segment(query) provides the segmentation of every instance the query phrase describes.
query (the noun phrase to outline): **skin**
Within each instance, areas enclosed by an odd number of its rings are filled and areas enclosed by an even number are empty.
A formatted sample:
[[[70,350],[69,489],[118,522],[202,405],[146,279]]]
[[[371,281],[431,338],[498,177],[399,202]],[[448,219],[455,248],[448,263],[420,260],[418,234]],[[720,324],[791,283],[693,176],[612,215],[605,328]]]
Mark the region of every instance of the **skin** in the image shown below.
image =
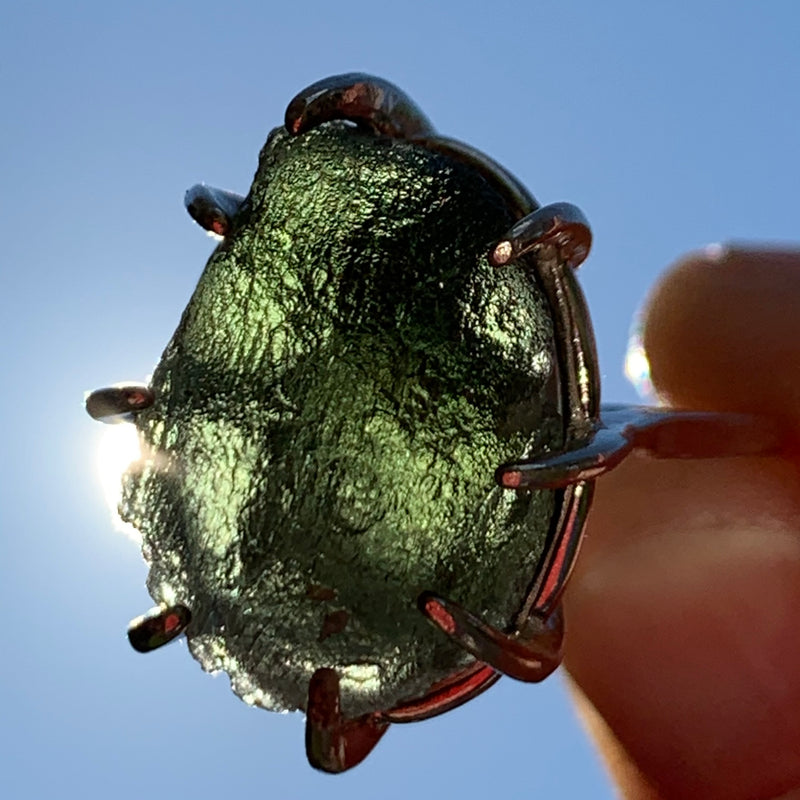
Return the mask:
[[[585,545],[564,599],[568,629],[566,659],[579,709],[625,798],[693,798],[733,800],[800,797],[800,635],[800,482],[797,438],[800,433],[800,252],[709,249],[684,258],[664,275],[645,305],[643,337],[655,389],[666,404],[691,409],[754,412],[779,418],[788,435],[785,455],[696,461],[663,461],[636,455],[599,482]]]

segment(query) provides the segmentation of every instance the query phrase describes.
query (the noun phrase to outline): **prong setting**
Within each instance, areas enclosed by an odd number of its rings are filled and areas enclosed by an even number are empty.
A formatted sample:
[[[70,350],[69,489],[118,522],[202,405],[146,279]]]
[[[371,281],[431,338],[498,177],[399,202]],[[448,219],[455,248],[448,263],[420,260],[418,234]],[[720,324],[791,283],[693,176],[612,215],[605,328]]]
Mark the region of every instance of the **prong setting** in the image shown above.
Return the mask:
[[[178,604],[168,606],[159,606],[131,621],[128,628],[127,635],[130,643],[134,650],[141,653],[148,653],[165,645],[179,637],[186,630],[192,619],[191,611],[185,606]]]
[[[147,386],[135,384],[121,384],[114,386],[96,390],[87,395],[85,405],[87,412],[93,419],[109,424],[115,424],[123,422],[132,422],[135,413],[151,406],[154,401],[154,394]]]
[[[185,206],[192,219],[208,232],[220,237],[226,237],[230,231],[233,219],[244,202],[245,198],[235,193],[209,186],[205,184],[196,184],[186,192],[184,200]]]
[[[339,119],[349,121],[376,133],[402,139],[410,139],[434,133],[433,126],[416,104],[398,87],[386,80],[359,73],[350,73],[331,77],[308,86],[294,97],[287,108],[285,116],[285,127],[293,135],[299,135],[328,121]]]
[[[543,680],[559,666],[561,659],[561,645],[563,637],[563,621],[559,611],[544,620],[533,614],[526,619],[523,626],[518,632],[507,634],[484,622],[455,602],[439,597],[427,591],[421,595],[418,601],[419,608],[432,623],[480,661],[485,663],[504,675],[526,682],[537,682]]]
[[[493,266],[500,267],[525,255],[543,247],[553,247],[560,261],[575,269],[585,260],[589,253],[592,239],[591,230],[582,212],[574,205],[562,202],[549,205],[535,210],[517,222],[491,251],[489,259]]]
[[[634,449],[640,449],[658,458],[715,458],[736,455],[778,453],[782,446],[782,438],[777,425],[772,421],[746,414],[690,411],[619,405],[603,406],[601,414],[590,437],[561,452],[502,465],[495,474],[499,486],[510,489],[560,489],[580,481],[594,480],[614,468]]]
[[[389,723],[381,718],[379,714],[369,714],[349,720],[342,713],[339,689],[339,677],[335,670],[330,668],[321,668],[316,670],[310,679],[306,715],[306,751],[309,762],[315,768],[328,773],[340,773],[357,765],[368,755],[389,727]]]

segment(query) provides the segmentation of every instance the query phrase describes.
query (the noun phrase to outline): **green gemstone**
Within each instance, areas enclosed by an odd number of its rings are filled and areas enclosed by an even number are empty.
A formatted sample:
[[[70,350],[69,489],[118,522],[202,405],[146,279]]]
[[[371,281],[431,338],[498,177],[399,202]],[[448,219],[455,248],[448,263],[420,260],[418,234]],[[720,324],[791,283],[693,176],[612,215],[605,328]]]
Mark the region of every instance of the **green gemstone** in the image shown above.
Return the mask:
[[[424,589],[453,599],[502,629],[513,624],[542,553],[556,505],[553,492],[515,493],[496,488],[493,471],[503,461],[556,448],[563,439],[553,327],[547,301],[524,266],[490,267],[485,253],[514,221],[505,201],[471,166],[405,142],[374,136],[343,123],[329,123],[293,139],[281,128],[269,136],[249,195],[208,265],[151,381],[156,402],[136,416],[145,457],[125,475],[122,516],[142,531],[144,554],[151,567],[148,586],[156,602],[191,607],[190,649],[206,670],[227,670],[235,692],[248,702],[275,710],[304,708],[309,679],[316,668],[333,667],[341,677],[342,709],[349,717],[413,698],[472,660],[422,617],[415,602]]]

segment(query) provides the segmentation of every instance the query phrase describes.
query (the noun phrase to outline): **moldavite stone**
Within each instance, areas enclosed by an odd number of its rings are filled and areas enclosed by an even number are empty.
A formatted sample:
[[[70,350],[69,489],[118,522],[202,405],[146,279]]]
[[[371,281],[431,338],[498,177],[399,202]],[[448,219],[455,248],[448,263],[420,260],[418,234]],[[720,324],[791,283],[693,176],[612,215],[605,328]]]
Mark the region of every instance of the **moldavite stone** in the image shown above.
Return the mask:
[[[496,488],[493,471],[505,460],[552,449],[562,442],[552,321],[545,297],[524,267],[490,268],[485,253],[513,222],[503,200],[472,167],[413,144],[368,134],[345,124],[331,122],[295,138],[276,129],[263,149],[253,185],[226,238],[215,250],[151,381],[156,403],[136,416],[144,455],[125,475],[121,514],[142,532],[144,556],[150,564],[149,589],[155,601],[185,604],[193,614],[187,633],[190,650],[207,671],[226,670],[236,693],[246,701],[274,710],[305,708],[308,681],[317,667],[333,667],[340,673],[343,712],[351,717],[420,696],[434,683],[473,660],[426,621],[415,606],[423,589],[452,598],[500,628],[511,626],[533,577],[556,509],[553,492],[515,493]]]

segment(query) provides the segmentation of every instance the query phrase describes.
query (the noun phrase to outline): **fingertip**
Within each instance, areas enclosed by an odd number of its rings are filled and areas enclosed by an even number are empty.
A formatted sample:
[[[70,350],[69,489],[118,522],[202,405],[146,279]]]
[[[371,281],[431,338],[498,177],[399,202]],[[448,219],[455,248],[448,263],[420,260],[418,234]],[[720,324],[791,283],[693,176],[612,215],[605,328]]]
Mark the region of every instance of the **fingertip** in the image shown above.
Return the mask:
[[[665,273],[644,305],[642,337],[655,390],[669,405],[698,409],[739,411],[777,416],[798,431],[800,427],[800,251],[713,246],[685,257]]]
[[[636,455],[599,483],[583,552],[565,596],[567,627],[566,665],[604,725],[594,732],[628,798],[669,797],[768,798],[800,785],[800,730],[791,711],[800,704],[800,645],[793,633],[800,596],[800,481],[792,447],[781,456],[667,462]],[[655,390],[668,405],[699,410],[753,413],[776,419],[791,444],[800,432],[800,250],[711,247],[685,257],[666,272],[645,303],[640,331]]]

